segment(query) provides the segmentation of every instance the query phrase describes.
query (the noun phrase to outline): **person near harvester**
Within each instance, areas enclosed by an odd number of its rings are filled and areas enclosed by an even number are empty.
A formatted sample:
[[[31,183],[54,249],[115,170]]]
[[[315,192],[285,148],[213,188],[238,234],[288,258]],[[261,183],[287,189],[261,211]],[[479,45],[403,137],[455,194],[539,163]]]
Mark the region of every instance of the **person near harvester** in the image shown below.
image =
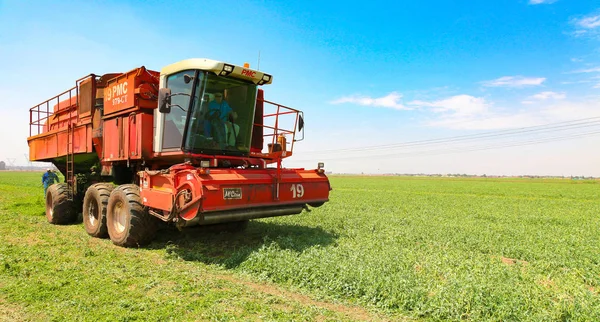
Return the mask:
[[[53,184],[59,182],[59,179],[57,175],[49,168],[48,168],[46,172],[43,174],[42,178],[42,182],[44,189],[44,196],[46,196],[47,188]]]
[[[239,131],[239,126],[233,123],[237,117],[237,114],[223,98],[223,93],[214,93],[214,100],[209,102],[207,116],[205,122],[205,135],[211,136],[214,130],[216,136],[217,142],[219,142],[222,148],[229,146],[235,146],[237,134]]]

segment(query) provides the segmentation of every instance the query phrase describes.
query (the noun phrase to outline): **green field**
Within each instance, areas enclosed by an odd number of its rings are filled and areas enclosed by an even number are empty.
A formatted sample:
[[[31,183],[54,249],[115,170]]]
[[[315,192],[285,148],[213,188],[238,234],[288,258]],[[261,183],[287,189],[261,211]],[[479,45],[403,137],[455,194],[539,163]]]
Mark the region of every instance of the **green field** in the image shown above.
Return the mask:
[[[108,240],[88,237],[81,224],[51,227],[45,220],[39,173],[0,173],[0,320],[170,320],[411,320],[574,320],[585,321],[600,320],[600,186],[596,181],[375,177],[332,177],[331,203],[300,215],[252,221],[245,232],[233,234],[194,228],[180,233],[173,230],[161,230],[156,241],[144,249],[127,249],[116,247]]]

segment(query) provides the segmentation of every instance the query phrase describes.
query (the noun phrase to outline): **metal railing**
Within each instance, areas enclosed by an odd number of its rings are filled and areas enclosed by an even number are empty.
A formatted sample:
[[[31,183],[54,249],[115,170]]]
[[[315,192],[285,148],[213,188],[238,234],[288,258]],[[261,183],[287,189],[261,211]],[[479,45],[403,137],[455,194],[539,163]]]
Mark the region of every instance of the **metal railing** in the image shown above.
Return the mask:
[[[290,144],[289,150],[286,146],[280,146],[281,149],[292,153],[296,141],[301,141],[303,138],[296,140],[296,130],[298,127],[298,123],[303,113],[301,111],[266,100],[262,100],[265,111],[266,109],[266,105],[270,103],[271,107],[275,112],[263,115],[263,124],[255,124],[253,125],[263,127],[263,138],[265,143],[267,143],[267,149],[268,153],[274,152],[276,146],[283,144]],[[289,115],[293,118],[294,122],[282,122],[282,116]],[[285,140],[280,139],[281,136],[285,136]],[[267,123],[273,124],[275,125],[267,125]],[[292,140],[287,140],[289,136]]]
[[[69,113],[69,118],[73,116],[72,111],[77,108],[79,97],[79,84],[83,81],[90,77],[95,77],[94,73],[78,79],[75,86],[45,101],[30,108],[29,112],[30,116],[29,123],[29,136],[35,136],[51,130],[48,121],[52,115],[60,113]],[[76,119],[74,122],[69,119],[69,123],[76,123]],[[61,125],[57,124],[57,128]]]
[[[93,73],[76,80],[75,86],[45,101],[30,108],[29,136],[31,137],[55,130],[66,130],[67,134],[65,172],[65,181],[68,186],[68,199],[73,200],[75,184],[74,159],[75,147],[74,143],[75,135],[75,127],[79,118],[77,111],[79,104],[79,87],[82,81],[95,76]],[[50,121],[55,114],[59,119],[52,125]]]
[[[50,130],[48,119],[56,113],[66,110],[76,108],[76,103],[73,103],[73,98],[77,98],[78,91],[78,87],[76,86],[49,99],[35,106],[30,109],[30,127],[29,136],[33,136],[41,134]],[[61,109],[61,105],[64,105],[67,104],[65,108]]]

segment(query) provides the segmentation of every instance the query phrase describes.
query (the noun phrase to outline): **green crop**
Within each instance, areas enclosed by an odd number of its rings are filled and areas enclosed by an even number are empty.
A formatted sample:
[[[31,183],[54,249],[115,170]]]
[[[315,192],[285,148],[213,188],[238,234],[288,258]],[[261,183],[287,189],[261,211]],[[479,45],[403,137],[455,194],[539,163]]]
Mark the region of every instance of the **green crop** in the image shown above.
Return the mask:
[[[45,222],[39,175],[2,173],[0,179],[0,315],[14,307],[25,310],[24,318],[39,317],[47,319],[163,319],[344,320],[413,319],[436,320],[563,320],[586,321],[600,320],[600,186],[597,181],[389,177],[332,177],[331,201],[309,213],[252,221],[245,232],[233,234],[216,232],[206,228],[191,228],[181,233],[171,230],[161,230],[156,241],[145,249],[123,249],[112,245],[109,241],[88,237],[80,224],[68,226],[51,226]]]

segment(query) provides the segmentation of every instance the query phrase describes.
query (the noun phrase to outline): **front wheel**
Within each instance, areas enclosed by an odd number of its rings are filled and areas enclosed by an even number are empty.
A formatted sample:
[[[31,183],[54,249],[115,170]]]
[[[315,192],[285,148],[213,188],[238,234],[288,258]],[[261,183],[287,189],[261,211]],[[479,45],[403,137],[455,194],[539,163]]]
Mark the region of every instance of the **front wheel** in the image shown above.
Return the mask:
[[[107,211],[107,223],[108,233],[112,242],[116,245],[126,247],[137,247],[145,245],[151,242],[155,235],[157,228],[157,219],[151,216],[143,206],[138,186],[132,184],[120,185],[112,191],[108,200]]]

